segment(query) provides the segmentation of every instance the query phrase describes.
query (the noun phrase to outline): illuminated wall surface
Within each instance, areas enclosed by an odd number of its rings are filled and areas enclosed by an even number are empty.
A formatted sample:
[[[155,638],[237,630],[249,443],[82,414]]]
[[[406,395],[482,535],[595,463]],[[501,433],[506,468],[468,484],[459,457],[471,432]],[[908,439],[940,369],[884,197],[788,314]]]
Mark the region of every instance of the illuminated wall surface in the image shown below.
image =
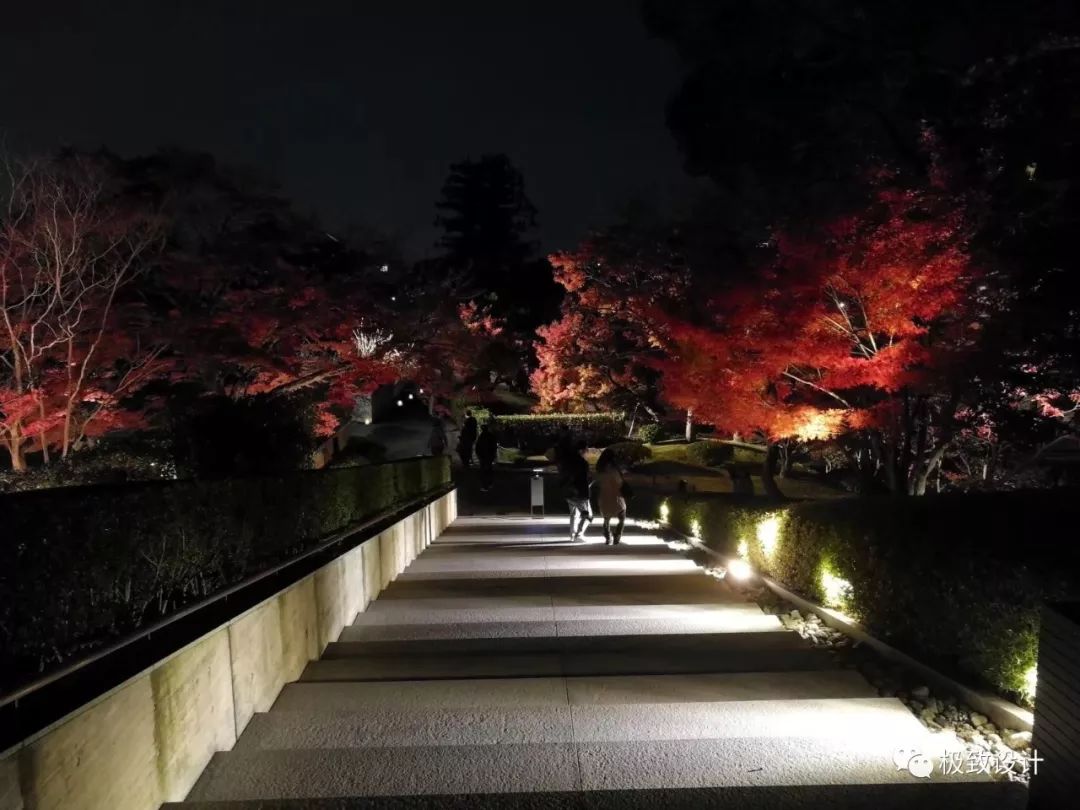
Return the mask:
[[[358,546],[312,574],[114,690],[0,760],[0,810],[155,810],[162,802],[183,800],[215,751],[230,750],[255,714],[270,709],[285,683],[296,680],[308,664],[456,517],[456,495],[453,491]]]

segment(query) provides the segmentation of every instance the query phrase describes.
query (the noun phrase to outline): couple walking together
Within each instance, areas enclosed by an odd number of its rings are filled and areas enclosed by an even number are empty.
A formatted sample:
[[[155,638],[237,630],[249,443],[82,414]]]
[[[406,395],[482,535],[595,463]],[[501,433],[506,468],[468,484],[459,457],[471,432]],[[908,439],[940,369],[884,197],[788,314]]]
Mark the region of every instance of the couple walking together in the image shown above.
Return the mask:
[[[593,519],[591,504],[591,490],[594,485],[598,491],[598,504],[603,520],[603,532],[605,544],[616,545],[620,543],[626,516],[626,498],[631,493],[613,453],[608,449],[604,450],[597,461],[595,481],[590,482],[588,463],[584,457],[586,446],[583,440],[573,441],[566,436],[557,448],[558,452],[562,487],[570,509],[570,529],[572,542],[583,542],[586,529]],[[617,521],[613,531],[611,527],[612,519]]]

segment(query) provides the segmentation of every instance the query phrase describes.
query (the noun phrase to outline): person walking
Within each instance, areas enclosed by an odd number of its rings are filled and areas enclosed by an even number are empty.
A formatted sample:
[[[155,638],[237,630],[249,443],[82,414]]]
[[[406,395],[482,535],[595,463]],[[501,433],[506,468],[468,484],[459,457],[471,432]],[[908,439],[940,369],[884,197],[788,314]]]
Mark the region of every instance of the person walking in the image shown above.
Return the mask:
[[[462,462],[463,466],[467,468],[471,466],[474,445],[476,441],[478,429],[477,421],[470,411],[466,411],[464,422],[460,432],[457,450]]]
[[[555,463],[560,470],[572,457],[575,453],[574,444],[574,437],[566,423],[559,426],[558,433],[553,448],[553,459]]]
[[[596,478],[598,490],[598,503],[600,512],[603,518],[603,535],[605,539],[605,545],[619,545],[624,527],[626,515],[626,501],[624,496],[627,492],[628,486],[614,454],[609,449],[605,449],[597,460],[596,469]],[[612,519],[616,519],[617,523],[613,533],[610,526]]]
[[[587,446],[583,440],[579,440],[574,447],[574,452],[565,458],[560,471],[560,483],[570,510],[570,542],[584,541],[584,533],[593,518],[590,499],[589,467],[584,455]]]
[[[447,435],[441,418],[432,414],[431,420],[432,422],[432,427],[428,445],[430,453],[434,456],[440,456],[445,453],[447,444]]]
[[[481,473],[480,479],[482,493],[490,490],[493,483],[493,467],[497,457],[498,447],[497,437],[489,422],[483,427],[475,444],[475,450]]]

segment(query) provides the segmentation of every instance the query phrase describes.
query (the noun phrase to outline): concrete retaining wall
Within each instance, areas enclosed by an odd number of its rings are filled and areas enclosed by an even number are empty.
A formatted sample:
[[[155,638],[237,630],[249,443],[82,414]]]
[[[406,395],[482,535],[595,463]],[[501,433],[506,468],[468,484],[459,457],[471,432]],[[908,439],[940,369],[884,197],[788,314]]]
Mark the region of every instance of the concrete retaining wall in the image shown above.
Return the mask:
[[[183,800],[215,751],[230,750],[254,713],[268,710],[285,683],[297,679],[309,660],[313,659],[434,539],[457,517],[456,492],[452,492],[402,520],[303,579],[77,711],[0,758],[0,810],[156,810],[163,802]]]

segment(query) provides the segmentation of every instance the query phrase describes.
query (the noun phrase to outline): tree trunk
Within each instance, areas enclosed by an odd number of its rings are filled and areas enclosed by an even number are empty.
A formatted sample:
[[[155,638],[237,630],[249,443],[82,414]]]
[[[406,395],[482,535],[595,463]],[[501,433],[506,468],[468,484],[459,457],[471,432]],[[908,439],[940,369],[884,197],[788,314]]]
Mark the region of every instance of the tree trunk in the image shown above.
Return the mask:
[[[905,471],[907,493],[912,495],[917,494],[917,483],[925,471],[928,475],[929,462],[924,462],[928,433],[929,414],[924,412],[919,424],[912,460],[912,468],[910,472]]]
[[[871,494],[874,490],[875,463],[873,458],[872,445],[872,438],[868,432],[864,431],[858,436],[863,446],[856,452],[857,468],[859,475],[859,493],[864,495]]]
[[[49,465],[50,459],[49,450],[47,442],[46,430],[42,427],[39,433],[43,456],[43,461],[45,465]],[[45,417],[44,398],[39,399],[39,413],[44,425]]]
[[[903,490],[899,485],[894,453],[888,443],[883,446],[880,435],[876,432],[872,432],[870,439],[872,448],[884,468],[887,486],[892,494],[904,494]]]
[[[638,409],[639,405],[635,403],[630,422],[627,434],[628,439],[632,437],[636,421],[636,416]]]
[[[925,495],[928,482],[931,475],[939,466],[947,449],[947,442],[943,442],[931,455],[922,469],[920,470],[913,483],[913,494],[920,496]]]
[[[766,447],[766,452],[761,473],[762,482],[766,497],[779,499],[784,497],[775,480],[774,475],[779,449],[776,444],[769,442]]]
[[[16,431],[9,436],[8,440],[4,443],[10,457],[12,468],[15,472],[25,472],[27,468],[21,440]]]
[[[693,416],[693,411],[687,408],[686,415],[685,438],[688,443],[694,441]]]
[[[793,463],[793,455],[791,442],[785,441],[778,444],[780,461],[779,476],[782,479],[786,479],[791,471]]]

